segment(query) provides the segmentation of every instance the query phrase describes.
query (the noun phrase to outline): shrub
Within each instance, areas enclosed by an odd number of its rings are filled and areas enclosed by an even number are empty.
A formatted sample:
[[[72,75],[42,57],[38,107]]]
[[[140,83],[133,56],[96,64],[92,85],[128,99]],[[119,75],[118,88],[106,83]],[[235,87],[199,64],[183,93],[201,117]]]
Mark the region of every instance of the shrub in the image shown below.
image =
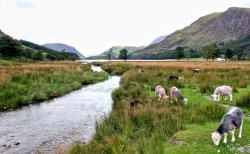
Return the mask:
[[[236,105],[240,107],[245,107],[250,108],[250,93],[247,94],[243,96],[239,99],[236,101]]]

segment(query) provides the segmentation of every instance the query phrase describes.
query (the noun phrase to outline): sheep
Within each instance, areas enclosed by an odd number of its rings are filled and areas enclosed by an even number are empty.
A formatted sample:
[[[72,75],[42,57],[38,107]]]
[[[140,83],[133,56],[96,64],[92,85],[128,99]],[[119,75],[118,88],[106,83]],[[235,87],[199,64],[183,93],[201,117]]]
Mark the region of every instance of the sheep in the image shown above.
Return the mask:
[[[215,145],[219,145],[220,139],[221,141],[221,137],[224,133],[224,143],[227,143],[227,134],[229,131],[232,135],[231,143],[235,141],[235,138],[234,133],[235,129],[240,128],[240,129],[239,133],[238,138],[241,138],[242,137],[242,133],[243,117],[243,113],[241,109],[237,107],[232,107],[223,117],[221,121],[221,123],[217,130],[215,132],[211,133],[211,135],[213,142]]]
[[[139,68],[138,71],[138,73],[144,73],[144,70],[141,68]]]
[[[177,80],[182,79],[180,77],[172,75],[171,74],[168,78],[168,79],[174,81],[172,80]]]
[[[197,69],[193,69],[193,73],[200,73],[201,70],[196,68]]]
[[[165,89],[161,86],[160,87],[159,85],[155,87],[155,94],[159,95],[159,100],[163,99],[161,98],[168,99],[169,96],[166,95]]]
[[[176,101],[180,99],[181,101],[182,99],[183,104],[187,105],[186,104],[188,103],[188,99],[183,97],[183,95],[182,95],[180,90],[178,88],[174,87],[173,86],[170,90],[170,94],[171,100],[171,102],[173,97]]]
[[[220,95],[227,95],[225,99],[226,101],[229,95],[230,99],[231,102],[232,100],[232,88],[228,86],[219,86],[221,87],[217,87],[215,90],[213,95],[210,96],[212,96],[214,101],[220,101]]]

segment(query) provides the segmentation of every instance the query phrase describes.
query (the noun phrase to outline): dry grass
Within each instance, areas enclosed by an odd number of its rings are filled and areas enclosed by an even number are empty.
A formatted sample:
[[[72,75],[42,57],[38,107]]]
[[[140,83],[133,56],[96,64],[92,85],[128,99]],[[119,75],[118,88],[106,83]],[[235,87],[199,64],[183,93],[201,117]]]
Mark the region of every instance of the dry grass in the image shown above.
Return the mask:
[[[250,62],[232,62],[230,61],[226,62],[208,61],[199,61],[181,62],[173,61],[169,61],[167,62],[109,62],[112,64],[123,64],[137,66],[156,66],[167,67],[184,68],[236,68],[244,70],[250,70]]]
[[[72,62],[48,62],[28,63],[20,63],[16,62],[18,63],[0,63],[0,84],[5,84],[11,81],[12,77],[15,76],[20,76],[37,75],[46,72],[53,73],[53,75],[58,76],[59,76],[65,73],[66,72],[80,72],[81,70],[80,65]]]

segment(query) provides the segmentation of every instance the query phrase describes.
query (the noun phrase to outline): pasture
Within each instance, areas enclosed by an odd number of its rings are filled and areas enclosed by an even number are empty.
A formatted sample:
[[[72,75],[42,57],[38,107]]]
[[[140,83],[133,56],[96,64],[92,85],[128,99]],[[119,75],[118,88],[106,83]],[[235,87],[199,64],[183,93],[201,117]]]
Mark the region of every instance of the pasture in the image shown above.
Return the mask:
[[[245,150],[249,149],[250,143],[250,122],[249,118],[250,112],[250,62],[139,62],[110,62],[108,63],[100,63],[104,70],[112,74],[122,74],[121,86],[113,92],[112,97],[114,101],[113,109],[109,116],[103,119],[102,123],[96,125],[96,132],[89,144],[83,145],[78,143],[74,145],[69,149],[68,153],[172,153],[243,153],[250,152]],[[228,110],[222,105],[238,106],[243,110],[245,117],[243,127],[243,137],[240,139],[236,138],[234,143],[230,143],[231,135],[228,135],[228,144],[220,143],[219,147],[214,145],[211,138],[211,133],[215,131],[219,125],[221,118]],[[188,104],[184,105],[180,102],[171,102],[168,100],[158,100],[158,96],[154,91],[157,85],[164,87],[168,96],[170,93],[170,88],[174,86],[178,88],[188,100]],[[210,97],[213,93],[215,88],[221,85],[230,85],[233,89],[233,101],[224,101],[223,96],[220,102],[211,101]],[[182,79],[172,81],[167,78],[171,75],[178,76]],[[200,73],[192,73],[194,68],[202,69]],[[143,68],[143,73],[137,72],[138,68]],[[133,102],[137,101],[136,106]],[[238,129],[235,134],[238,135]]]
[[[72,62],[38,62],[34,63],[30,62],[29,63],[13,62],[0,62],[0,111],[4,110],[15,109],[21,106],[30,104],[58,97],[65,94],[69,92],[80,88],[85,85],[103,81],[108,78],[107,73],[101,72],[92,72],[90,65]]]

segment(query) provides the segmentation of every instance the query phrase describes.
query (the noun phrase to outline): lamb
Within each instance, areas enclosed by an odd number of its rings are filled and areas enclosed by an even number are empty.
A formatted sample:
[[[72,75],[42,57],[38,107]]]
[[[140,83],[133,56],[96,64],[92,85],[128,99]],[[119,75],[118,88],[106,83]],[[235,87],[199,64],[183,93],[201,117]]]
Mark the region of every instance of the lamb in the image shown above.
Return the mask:
[[[185,104],[185,106],[188,102],[187,98],[184,98],[183,95],[182,95],[180,90],[175,87],[173,87],[170,89],[170,93],[171,101],[173,97],[176,101],[178,100],[182,100],[183,104]]]
[[[238,138],[241,138],[242,137],[242,133],[243,117],[243,113],[241,109],[237,107],[232,107],[223,117],[221,121],[221,123],[217,130],[215,132],[211,133],[211,135],[213,142],[215,145],[219,145],[219,144],[222,134],[224,134],[224,143],[227,143],[227,134],[229,131],[232,135],[231,143],[235,141],[234,130],[240,127],[240,129],[239,133]]]
[[[200,73],[201,70],[196,68],[197,69],[193,69],[193,73]]]
[[[182,79],[180,77],[172,75],[170,75],[168,79],[171,80],[177,80]]]
[[[144,70],[141,68],[139,68],[138,71],[138,73],[144,73]]]
[[[156,86],[155,90],[155,94],[159,95],[159,100],[163,99],[161,98],[168,99],[169,96],[166,95],[165,89],[161,86]]]
[[[220,95],[227,95],[225,99],[226,101],[229,95],[230,99],[231,102],[232,100],[232,88],[228,86],[219,86],[221,87],[217,87],[215,90],[213,95],[210,96],[212,96],[214,101],[220,101]]]

